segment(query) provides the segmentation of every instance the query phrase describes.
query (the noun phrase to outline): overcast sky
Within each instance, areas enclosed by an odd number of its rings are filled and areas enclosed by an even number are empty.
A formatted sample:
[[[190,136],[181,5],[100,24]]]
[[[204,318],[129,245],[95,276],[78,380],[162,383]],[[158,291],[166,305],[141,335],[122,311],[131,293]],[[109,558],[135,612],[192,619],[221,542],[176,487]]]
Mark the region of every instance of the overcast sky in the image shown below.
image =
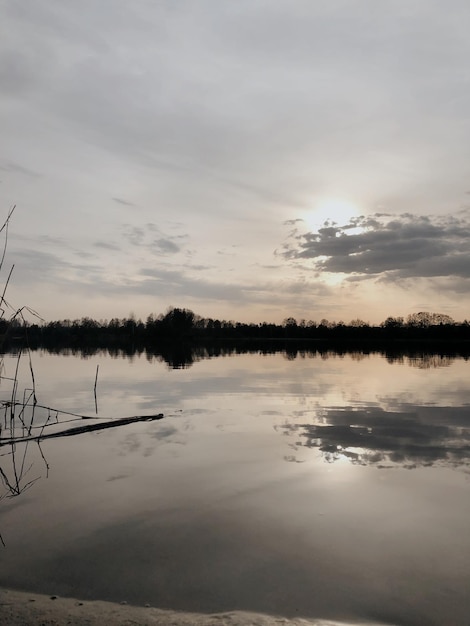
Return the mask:
[[[0,209],[5,217],[15,203],[3,276],[16,264],[6,297],[14,307],[29,305],[47,319],[90,317],[106,318],[164,312],[168,306],[189,307],[200,315],[245,321],[281,321],[286,317],[351,321],[358,317],[371,322],[423,310],[445,313],[459,320],[470,318],[470,36],[470,4],[465,0],[330,0],[326,2],[307,0],[0,0]]]

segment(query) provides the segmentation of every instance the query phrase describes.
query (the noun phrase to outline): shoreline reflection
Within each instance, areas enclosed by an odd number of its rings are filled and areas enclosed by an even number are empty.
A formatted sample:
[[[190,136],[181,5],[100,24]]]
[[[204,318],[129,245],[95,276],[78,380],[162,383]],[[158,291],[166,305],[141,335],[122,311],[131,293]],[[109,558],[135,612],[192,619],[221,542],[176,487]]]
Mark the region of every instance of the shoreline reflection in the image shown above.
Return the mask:
[[[389,364],[398,364],[423,369],[447,368],[458,359],[469,360],[470,354],[469,349],[428,350],[408,348],[408,349],[397,348],[356,350],[336,348],[325,348],[313,343],[307,344],[295,341],[285,342],[263,342],[251,341],[246,343],[202,345],[182,343],[162,344],[153,348],[131,347],[126,349],[109,347],[105,348],[97,347],[80,348],[66,347],[31,349],[32,353],[79,357],[84,360],[101,355],[115,359],[128,359],[131,363],[135,359],[143,356],[150,362],[155,361],[164,363],[171,369],[186,369],[203,360],[240,355],[251,355],[268,356],[280,354],[288,361],[299,359],[319,359],[324,360],[349,358],[358,362],[375,357],[384,357]]]

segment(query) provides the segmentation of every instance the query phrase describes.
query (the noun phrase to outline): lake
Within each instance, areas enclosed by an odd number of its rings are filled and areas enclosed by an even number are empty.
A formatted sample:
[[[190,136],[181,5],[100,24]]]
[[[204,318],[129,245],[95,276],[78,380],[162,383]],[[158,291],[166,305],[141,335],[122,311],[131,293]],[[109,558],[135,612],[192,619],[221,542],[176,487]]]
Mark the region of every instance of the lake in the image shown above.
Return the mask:
[[[429,355],[388,359],[379,354],[249,353],[196,360],[190,367],[173,369],[161,359],[143,354],[127,358],[101,353],[87,357],[33,351],[31,355],[37,402],[61,412],[35,408],[33,434],[56,432],[100,420],[76,420],[65,412],[110,419],[164,413],[164,417],[71,436],[1,446],[0,459],[3,480],[0,507],[0,582],[2,586],[87,599],[103,599],[182,610],[212,612],[238,609],[277,615],[405,625],[468,625],[470,621],[470,364],[465,359]],[[0,390],[4,403],[11,397],[18,358],[6,354]],[[19,360],[17,400],[32,387],[28,356]],[[2,437],[9,437],[9,406],[3,406]],[[28,425],[30,407],[26,407],[24,421]],[[94,389],[97,364],[96,406]]]

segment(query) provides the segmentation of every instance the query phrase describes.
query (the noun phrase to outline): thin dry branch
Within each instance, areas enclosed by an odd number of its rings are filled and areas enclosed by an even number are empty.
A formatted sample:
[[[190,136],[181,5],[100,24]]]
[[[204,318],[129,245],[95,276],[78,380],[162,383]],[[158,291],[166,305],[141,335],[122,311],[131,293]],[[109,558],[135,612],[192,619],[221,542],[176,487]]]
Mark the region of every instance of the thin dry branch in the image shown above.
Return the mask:
[[[4,246],[2,254],[2,257],[0,261],[0,270],[2,269],[7,247],[8,241],[8,228],[9,222],[11,218],[16,207],[16,205],[13,205],[13,206],[10,210],[7,217],[2,226],[0,229],[0,234],[4,230],[6,231],[5,238]]]

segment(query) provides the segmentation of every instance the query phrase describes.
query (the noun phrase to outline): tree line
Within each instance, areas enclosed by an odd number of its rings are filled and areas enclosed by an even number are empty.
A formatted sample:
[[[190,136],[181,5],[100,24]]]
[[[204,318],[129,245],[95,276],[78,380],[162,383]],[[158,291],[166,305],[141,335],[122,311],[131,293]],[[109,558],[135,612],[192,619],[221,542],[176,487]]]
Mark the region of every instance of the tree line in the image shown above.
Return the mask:
[[[325,320],[316,321],[286,317],[281,324],[267,323],[246,323],[202,317],[187,308],[171,308],[159,315],[150,314],[145,322],[132,316],[123,319],[97,320],[87,317],[81,319],[31,323],[24,320],[0,320],[0,336],[4,345],[27,339],[30,346],[87,346],[94,347],[121,346],[139,346],[148,347],[161,344],[179,342],[204,343],[218,341],[234,342],[259,340],[268,341],[315,341],[355,346],[399,342],[415,342],[452,343],[470,341],[470,321],[457,322],[445,314],[423,312],[413,313],[405,317],[388,317],[378,325],[372,325],[360,319],[354,319],[348,323]]]

